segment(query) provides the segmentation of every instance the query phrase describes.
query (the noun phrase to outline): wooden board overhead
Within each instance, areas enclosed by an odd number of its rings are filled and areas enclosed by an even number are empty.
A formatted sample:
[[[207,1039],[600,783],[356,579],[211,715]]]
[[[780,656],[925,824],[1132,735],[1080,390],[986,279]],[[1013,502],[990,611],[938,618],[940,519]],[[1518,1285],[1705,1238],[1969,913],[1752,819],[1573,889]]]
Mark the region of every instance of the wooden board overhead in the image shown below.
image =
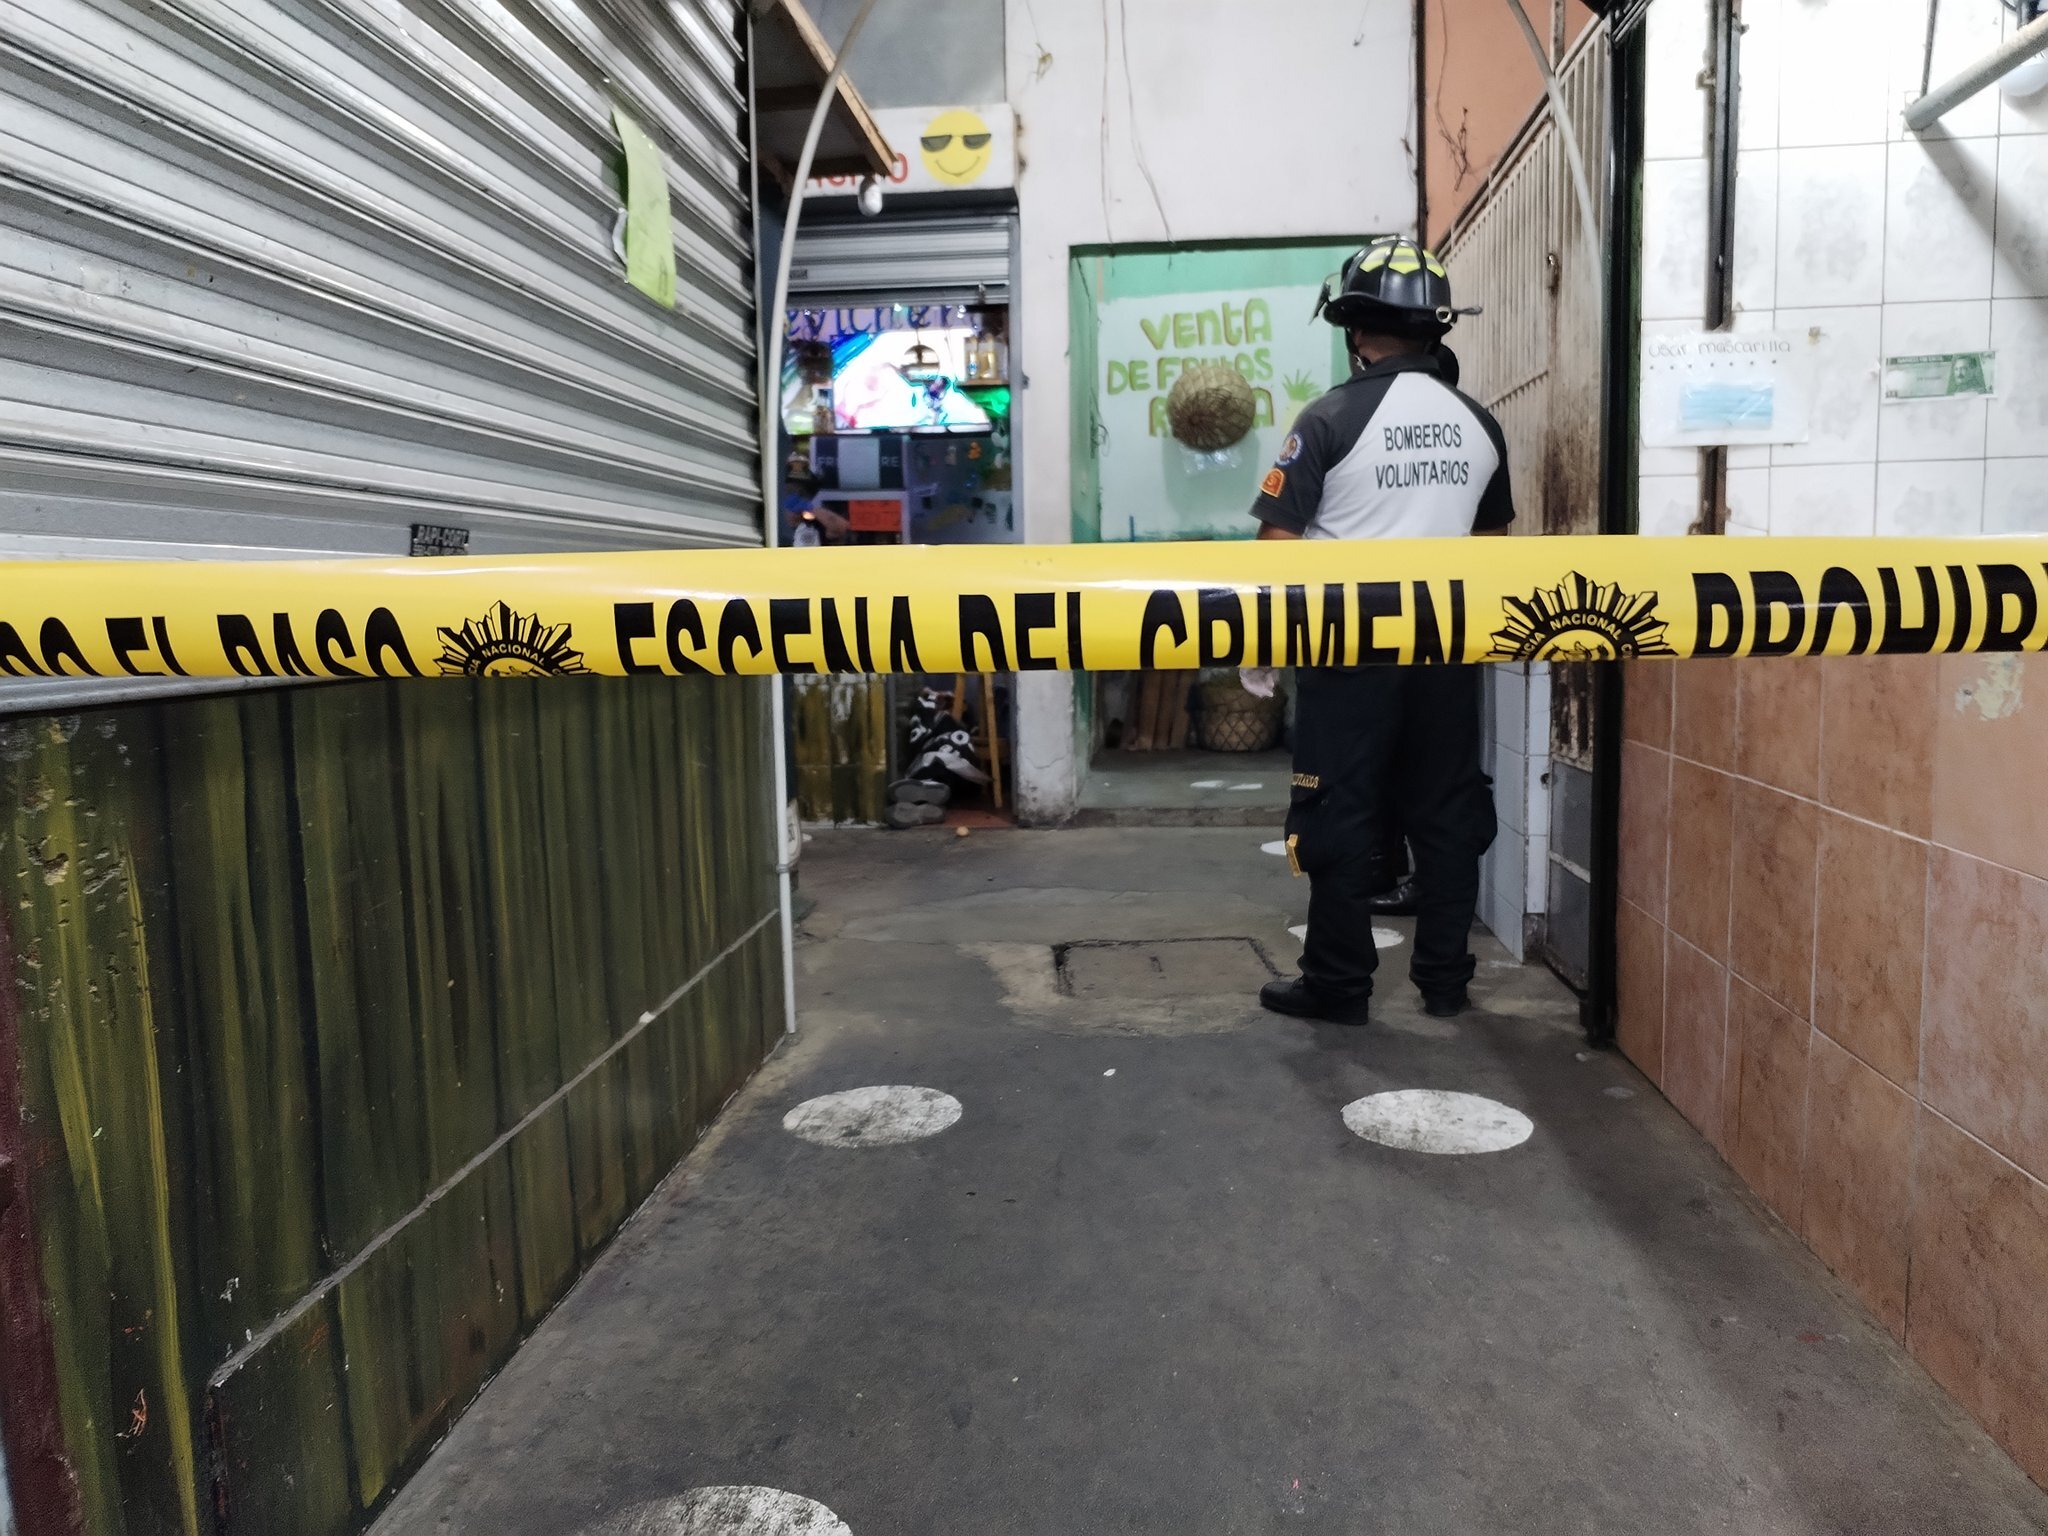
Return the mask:
[[[755,19],[754,91],[760,153],[785,189],[789,189],[819,92],[835,63],[836,54],[800,0],[774,0]],[[886,176],[893,165],[893,153],[851,80],[842,74],[814,156],[811,174],[824,177]]]

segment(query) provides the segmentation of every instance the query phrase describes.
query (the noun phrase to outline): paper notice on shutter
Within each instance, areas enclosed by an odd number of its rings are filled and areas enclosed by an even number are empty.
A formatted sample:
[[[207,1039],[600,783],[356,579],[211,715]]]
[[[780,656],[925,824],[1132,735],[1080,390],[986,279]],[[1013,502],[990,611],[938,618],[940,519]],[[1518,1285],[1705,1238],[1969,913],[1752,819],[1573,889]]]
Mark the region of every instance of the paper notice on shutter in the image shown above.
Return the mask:
[[[626,174],[624,251],[627,281],[663,307],[674,308],[676,292],[675,247],[668,182],[660,150],[636,121],[616,107],[612,114],[624,148]]]

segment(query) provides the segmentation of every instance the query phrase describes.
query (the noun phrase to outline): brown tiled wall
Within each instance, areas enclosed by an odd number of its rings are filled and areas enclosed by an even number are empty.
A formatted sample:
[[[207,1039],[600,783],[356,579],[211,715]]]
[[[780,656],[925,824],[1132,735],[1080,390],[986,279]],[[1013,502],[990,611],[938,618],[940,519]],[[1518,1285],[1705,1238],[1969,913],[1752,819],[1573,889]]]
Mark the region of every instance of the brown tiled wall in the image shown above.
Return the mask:
[[[1632,664],[1628,671],[1623,769],[1618,966],[1621,1047],[1946,1388],[2045,1486],[2048,1474],[2048,659],[1962,656]]]

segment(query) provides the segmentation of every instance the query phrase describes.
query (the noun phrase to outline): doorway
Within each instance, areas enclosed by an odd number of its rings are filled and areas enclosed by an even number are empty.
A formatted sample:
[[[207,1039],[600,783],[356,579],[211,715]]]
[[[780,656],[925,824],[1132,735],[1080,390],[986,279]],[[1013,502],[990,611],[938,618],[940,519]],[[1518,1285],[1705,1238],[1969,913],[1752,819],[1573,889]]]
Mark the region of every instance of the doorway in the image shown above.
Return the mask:
[[[794,545],[970,545],[1016,541],[1015,403],[1008,368],[1013,217],[993,214],[823,222],[802,231],[793,270],[783,381],[780,505],[784,542]],[[799,816],[810,825],[979,825],[1007,823],[1014,814],[1013,681],[1007,672],[938,676],[826,676],[793,680],[792,745]],[[925,810],[891,813],[906,797]],[[911,779],[937,789],[905,789]]]

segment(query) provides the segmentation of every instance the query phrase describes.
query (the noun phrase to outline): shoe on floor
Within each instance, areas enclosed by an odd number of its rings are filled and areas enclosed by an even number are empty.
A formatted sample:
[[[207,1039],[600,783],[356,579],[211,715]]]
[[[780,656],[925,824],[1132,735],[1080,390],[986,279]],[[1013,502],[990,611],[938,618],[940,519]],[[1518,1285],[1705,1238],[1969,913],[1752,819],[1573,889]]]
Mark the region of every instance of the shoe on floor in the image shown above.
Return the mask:
[[[1415,912],[1416,888],[1414,878],[1410,876],[1402,880],[1392,888],[1368,899],[1368,909],[1374,916],[1413,916]]]
[[[889,806],[885,813],[885,821],[891,828],[902,829],[935,824],[943,820],[945,813],[944,805],[923,801],[897,801]]]
[[[1468,991],[1461,987],[1456,992],[1424,997],[1423,1003],[1424,1011],[1428,1016],[1438,1018],[1450,1018],[1459,1016],[1471,1006]]]
[[[1369,998],[1341,999],[1327,997],[1315,991],[1303,977],[1267,982],[1261,989],[1260,1004],[1268,1010],[1290,1016],[1359,1026],[1368,1022]]]
[[[924,779],[906,778],[895,781],[888,786],[888,792],[892,803],[923,804],[943,806],[949,802],[951,790],[946,784]]]

